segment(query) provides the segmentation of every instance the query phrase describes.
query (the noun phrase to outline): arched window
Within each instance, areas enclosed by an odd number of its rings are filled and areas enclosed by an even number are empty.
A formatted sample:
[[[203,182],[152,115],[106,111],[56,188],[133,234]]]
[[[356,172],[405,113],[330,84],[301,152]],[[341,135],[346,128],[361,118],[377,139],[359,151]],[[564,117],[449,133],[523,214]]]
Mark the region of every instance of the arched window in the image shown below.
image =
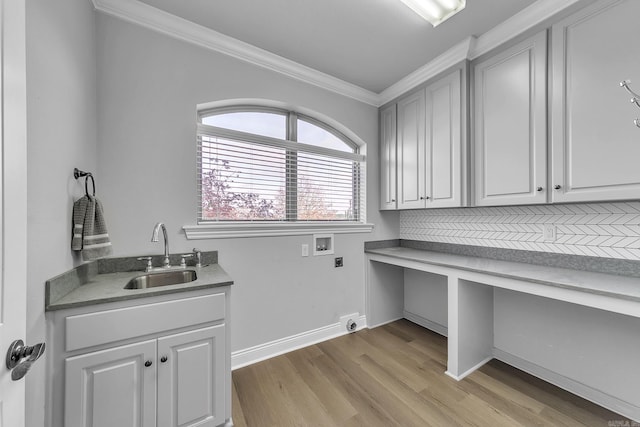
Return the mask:
[[[228,221],[275,222],[363,222],[363,174],[365,158],[359,151],[359,146],[334,128],[316,119],[294,111],[254,106],[237,106],[203,110],[199,112],[198,134],[198,167],[200,203],[198,217],[200,223]]]

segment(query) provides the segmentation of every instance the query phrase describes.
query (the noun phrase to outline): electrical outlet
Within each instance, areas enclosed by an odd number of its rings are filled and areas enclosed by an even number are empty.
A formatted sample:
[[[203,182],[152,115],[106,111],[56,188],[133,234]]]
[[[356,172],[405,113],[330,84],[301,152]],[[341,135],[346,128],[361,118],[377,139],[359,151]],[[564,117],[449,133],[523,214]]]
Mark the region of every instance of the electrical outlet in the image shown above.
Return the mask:
[[[556,240],[556,226],[553,224],[544,224],[543,229],[543,238],[544,242],[555,242]]]
[[[343,267],[343,257],[336,257],[335,260],[335,267]]]
[[[309,255],[309,245],[307,244],[302,244],[301,249],[301,256],[304,257],[308,257]]]
[[[341,328],[349,333],[354,332],[358,329],[359,324],[358,326],[357,322],[359,318],[359,313],[355,313],[347,315],[340,317],[340,322]]]

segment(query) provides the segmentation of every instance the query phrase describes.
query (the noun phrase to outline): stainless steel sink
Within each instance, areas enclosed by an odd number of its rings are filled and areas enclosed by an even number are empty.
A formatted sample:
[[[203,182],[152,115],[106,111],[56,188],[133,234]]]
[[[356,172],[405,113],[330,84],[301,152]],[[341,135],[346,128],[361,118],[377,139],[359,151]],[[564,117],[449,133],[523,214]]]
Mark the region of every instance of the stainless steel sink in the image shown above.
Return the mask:
[[[179,270],[175,271],[167,271],[154,273],[150,273],[132,278],[125,286],[124,289],[142,289],[186,283],[194,281],[197,279],[196,271],[192,270]]]

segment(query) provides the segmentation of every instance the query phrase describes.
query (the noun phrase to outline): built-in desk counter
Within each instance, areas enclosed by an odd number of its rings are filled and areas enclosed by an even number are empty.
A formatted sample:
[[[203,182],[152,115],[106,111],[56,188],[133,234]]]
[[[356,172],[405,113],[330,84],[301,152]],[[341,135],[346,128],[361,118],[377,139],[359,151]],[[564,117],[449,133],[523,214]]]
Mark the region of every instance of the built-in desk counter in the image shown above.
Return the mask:
[[[495,357],[494,340],[494,289],[504,289],[580,305],[633,317],[640,318],[640,278],[622,276],[475,257],[458,255],[401,247],[366,250],[367,278],[366,307],[369,326],[376,326],[403,316],[401,311],[404,301],[393,289],[401,279],[401,272],[406,268],[443,276],[447,286],[447,310],[448,361],[446,374],[458,380],[462,379]],[[640,398],[635,402],[621,402],[607,397],[586,397],[636,420],[640,419]]]

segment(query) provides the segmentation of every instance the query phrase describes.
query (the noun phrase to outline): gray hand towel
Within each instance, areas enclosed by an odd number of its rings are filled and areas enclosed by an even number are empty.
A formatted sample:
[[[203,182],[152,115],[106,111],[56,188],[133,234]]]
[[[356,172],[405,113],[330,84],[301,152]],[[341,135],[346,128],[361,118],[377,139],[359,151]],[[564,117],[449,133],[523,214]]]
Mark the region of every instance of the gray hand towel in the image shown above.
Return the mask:
[[[86,261],[110,255],[112,251],[112,247],[107,230],[103,212],[102,205],[96,197],[85,195],[74,203],[73,212],[73,233],[71,245],[72,250],[81,251],[83,259]]]

